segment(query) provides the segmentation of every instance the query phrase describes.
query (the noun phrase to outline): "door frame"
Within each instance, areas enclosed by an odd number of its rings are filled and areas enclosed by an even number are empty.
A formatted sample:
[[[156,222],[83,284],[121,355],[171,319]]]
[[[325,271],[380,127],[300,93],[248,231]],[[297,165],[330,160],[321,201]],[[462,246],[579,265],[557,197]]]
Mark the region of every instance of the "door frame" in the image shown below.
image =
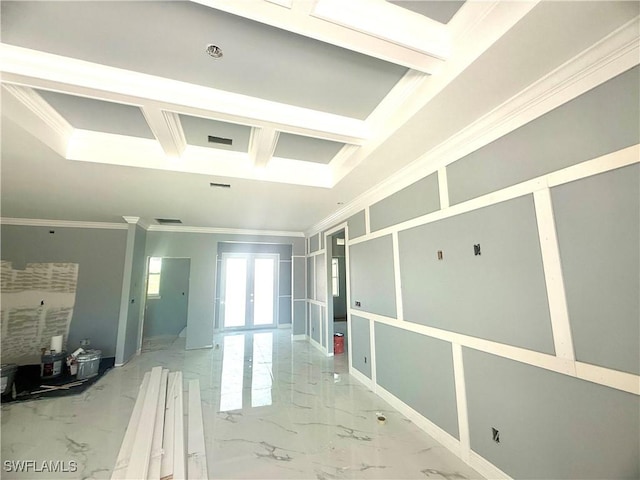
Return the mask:
[[[349,234],[348,223],[344,222],[324,232],[325,260],[326,286],[327,284],[325,303],[326,301],[325,316],[323,320],[324,326],[322,333],[326,335],[326,342],[327,348],[323,350],[327,356],[333,356],[334,352],[333,347],[334,323],[333,296],[331,286],[332,271],[331,269],[333,237],[335,234],[344,231],[345,245],[345,289],[347,310],[347,339],[348,343],[347,348],[349,368],[351,368],[351,336],[350,281],[349,254]]]
[[[219,327],[221,331],[243,331],[278,328],[279,304],[279,280],[280,254],[268,252],[223,252],[221,256],[220,287],[220,298],[218,309]],[[245,311],[245,325],[234,327],[225,327],[226,275],[227,264],[226,261],[229,258],[245,258],[248,262],[248,266],[246,274],[247,284],[247,293],[254,290],[255,268],[255,259],[260,258],[272,258],[274,261],[274,266],[273,273],[274,277],[273,302],[273,323],[266,325],[254,325],[253,305],[249,316],[249,307]],[[248,294],[245,300],[247,308],[253,302]]]

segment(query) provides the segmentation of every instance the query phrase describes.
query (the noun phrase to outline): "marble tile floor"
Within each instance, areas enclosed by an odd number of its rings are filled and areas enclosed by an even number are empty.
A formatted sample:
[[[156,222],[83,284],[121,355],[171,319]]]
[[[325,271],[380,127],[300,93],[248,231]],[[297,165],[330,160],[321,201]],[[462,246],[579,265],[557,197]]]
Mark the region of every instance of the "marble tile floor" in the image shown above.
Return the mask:
[[[153,350],[137,356],[124,366],[111,371],[82,395],[10,404],[2,407],[1,430],[2,478],[109,478],[131,413],[143,374],[156,365],[183,372],[185,386],[193,378],[200,379],[209,478],[260,479],[432,479],[455,480],[482,477],[347,373],[347,354],[328,359],[305,341],[291,341],[290,329],[217,335],[215,349],[184,351],[184,338],[177,339],[165,350]],[[34,460],[41,471],[45,461],[63,461],[68,471],[71,460],[77,463],[76,472],[7,472],[7,461]],[[377,423],[376,412],[383,412],[387,418],[385,425]]]

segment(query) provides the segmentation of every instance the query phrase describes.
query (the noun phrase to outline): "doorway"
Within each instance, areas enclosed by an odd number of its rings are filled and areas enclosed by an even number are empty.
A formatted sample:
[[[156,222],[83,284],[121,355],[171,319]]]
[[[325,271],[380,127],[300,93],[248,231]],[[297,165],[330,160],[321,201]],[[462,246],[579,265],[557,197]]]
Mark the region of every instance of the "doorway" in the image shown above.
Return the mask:
[[[168,348],[176,340],[187,325],[190,267],[190,258],[149,257],[147,271],[147,286],[141,351],[148,351]]]
[[[222,277],[220,311],[221,324],[223,329],[238,329],[271,328],[275,326],[278,315],[278,278],[279,254],[255,253],[222,253]]]

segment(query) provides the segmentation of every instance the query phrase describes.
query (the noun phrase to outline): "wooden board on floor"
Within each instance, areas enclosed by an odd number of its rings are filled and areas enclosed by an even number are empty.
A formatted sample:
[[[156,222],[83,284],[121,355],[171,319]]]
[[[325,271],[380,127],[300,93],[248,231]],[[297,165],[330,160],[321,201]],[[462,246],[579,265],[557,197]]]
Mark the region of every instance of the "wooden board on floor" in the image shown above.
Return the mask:
[[[159,394],[157,404],[154,429],[147,477],[148,479],[159,480],[161,473],[161,463],[163,451],[163,438],[165,415],[165,408],[167,389],[167,384],[169,369],[163,369],[161,377]]]
[[[163,453],[161,465],[161,479],[169,479],[173,478],[174,450],[175,406],[175,394],[174,390],[176,381],[177,372],[170,372],[168,376],[167,397],[165,411],[165,419],[163,437]]]
[[[188,421],[187,460],[187,473],[189,479],[199,480],[208,478],[205,444],[199,379],[189,381]]]
[[[174,467],[173,480],[184,480],[186,477],[185,454],[184,437],[184,421],[183,398],[183,387],[182,372],[178,371],[176,375],[174,390],[175,398],[174,396],[175,406],[174,419],[175,423],[174,428]]]

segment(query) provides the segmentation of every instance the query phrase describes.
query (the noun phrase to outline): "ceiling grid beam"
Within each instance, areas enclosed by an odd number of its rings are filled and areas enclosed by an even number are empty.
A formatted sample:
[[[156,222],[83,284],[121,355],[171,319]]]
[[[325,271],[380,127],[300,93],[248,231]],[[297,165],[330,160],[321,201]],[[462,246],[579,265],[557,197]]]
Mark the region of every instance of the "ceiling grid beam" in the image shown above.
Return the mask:
[[[143,114],[151,130],[167,156],[171,158],[178,158],[182,156],[187,145],[185,135],[178,114],[157,108],[146,106],[142,108]]]

